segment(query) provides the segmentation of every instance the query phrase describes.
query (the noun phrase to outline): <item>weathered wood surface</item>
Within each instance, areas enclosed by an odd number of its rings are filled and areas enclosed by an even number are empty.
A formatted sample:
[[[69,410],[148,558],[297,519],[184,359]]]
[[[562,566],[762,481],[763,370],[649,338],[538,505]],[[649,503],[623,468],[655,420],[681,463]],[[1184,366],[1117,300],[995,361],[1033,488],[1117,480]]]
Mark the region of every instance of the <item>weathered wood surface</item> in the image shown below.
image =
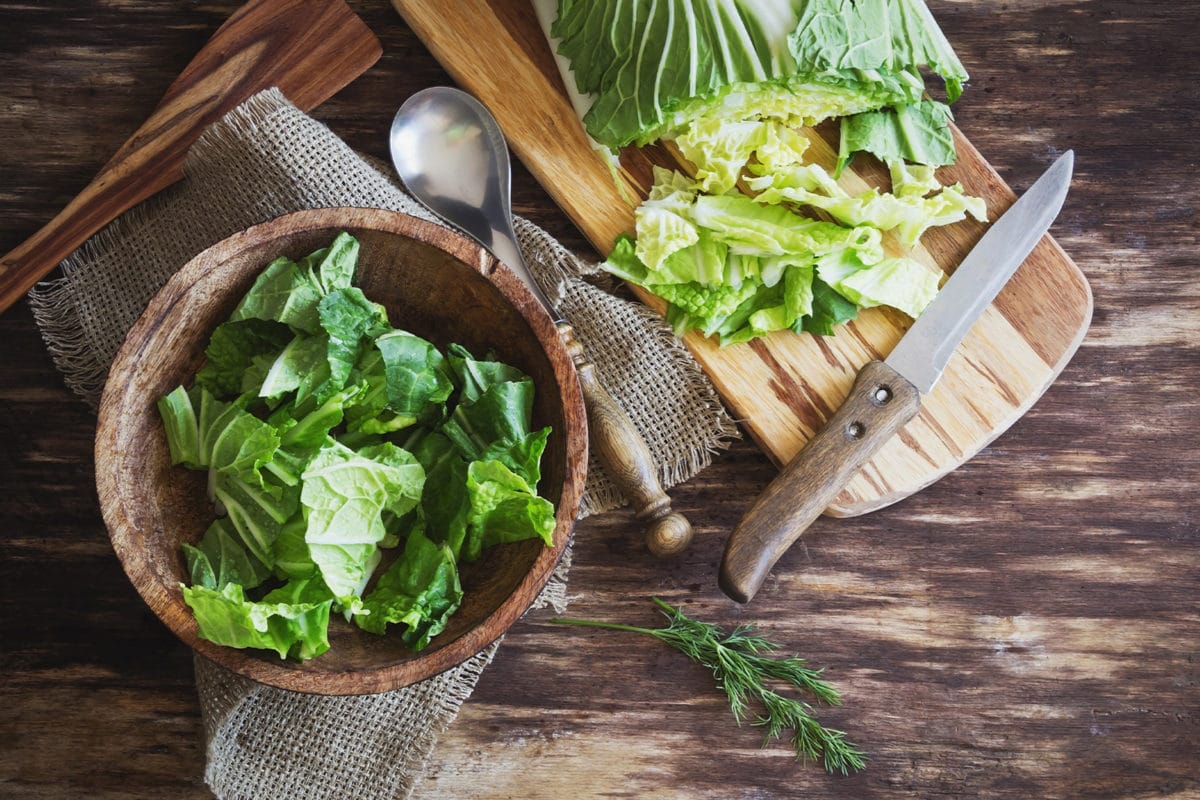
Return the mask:
[[[958,124],[1011,185],[1028,186],[1052,153],[1072,146],[1079,158],[1073,191],[1054,231],[1090,280],[1097,300],[1092,330],[1058,382],[1020,422],[953,474],[900,504],[853,520],[819,519],[747,608],[723,598],[714,581],[726,534],[776,470],[750,442],[739,442],[710,469],[670,494],[697,526],[696,540],[684,558],[665,564],[644,552],[640,526],[623,511],[580,524],[573,576],[574,614],[652,624],[651,593],[728,625],[749,620],[813,660],[844,690],[846,705],[822,715],[869,751],[869,770],[846,780],[795,763],[780,746],[760,751],[758,730],[733,726],[707,675],[651,641],[551,627],[540,612],[517,624],[455,725],[444,735],[419,798],[697,797],[1200,797],[1200,527],[1195,506],[1200,474],[1200,288],[1196,280],[1200,88],[1193,79],[1200,11],[1191,3],[1037,0],[946,2],[930,3],[974,78],[956,112]],[[190,654],[146,609],[117,564],[100,521],[92,475],[93,418],[63,389],[23,302],[0,317],[0,487],[0,797],[204,798],[203,757]],[[235,5],[228,2],[20,3],[0,0],[0,251],[11,249],[61,209],[152,110],[169,84]],[[315,113],[354,146],[380,157],[393,110],[414,90],[449,80],[384,0],[352,3],[385,44],[381,62]],[[583,254],[589,246],[527,173],[517,169],[516,206]]]
[[[930,484],[965,461],[1021,417],[1059,373],[1079,345],[1091,318],[1092,300],[1085,277],[1051,237],[1044,237],[960,344],[936,386],[922,400],[921,412],[856,470],[826,506],[831,516],[856,516],[894,503]],[[624,148],[615,180],[609,162],[588,144],[530,0],[391,0],[449,74],[491,107],[514,151],[601,255],[607,255],[618,235],[634,231],[635,211],[627,199],[648,197],[655,165],[688,171],[692,167],[674,147]],[[785,331],[726,348],[692,330],[683,340],[750,435],[777,464],[788,464],[848,396],[859,369],[891,352],[912,320],[890,308],[867,309],[829,337],[804,336]],[[930,230],[911,250],[890,233],[883,237],[886,252],[907,254],[940,275],[952,272],[987,229],[982,223],[967,221]],[[984,198],[989,219],[996,219],[1016,198],[967,137],[959,134],[957,164],[939,171],[943,182],[961,184],[969,194]],[[851,194],[890,184],[881,165],[860,157],[842,174],[840,185]],[[827,124],[806,131],[813,160],[832,171],[838,146],[838,126]],[[632,292],[662,312],[666,304],[636,285]],[[544,0],[544,16],[553,18],[554,0]],[[477,45],[482,39],[495,46],[485,51]],[[1042,154],[1047,166],[1054,154]]]
[[[717,581],[725,593],[739,602],[748,602],[754,597],[777,562],[807,530],[857,470],[917,414],[921,406],[921,391],[884,361],[870,361],[860,370],[846,399],[824,425],[758,497],[730,534]]]
[[[276,85],[300,108],[306,111],[337,92],[373,64],[380,54],[380,43],[344,3],[321,0],[257,0],[242,6],[211,38],[170,87],[153,113],[130,137],[84,189],[52,221],[0,260],[0,310],[7,309],[52,269],[116,216],[182,178],[186,153],[203,131],[251,96]]]

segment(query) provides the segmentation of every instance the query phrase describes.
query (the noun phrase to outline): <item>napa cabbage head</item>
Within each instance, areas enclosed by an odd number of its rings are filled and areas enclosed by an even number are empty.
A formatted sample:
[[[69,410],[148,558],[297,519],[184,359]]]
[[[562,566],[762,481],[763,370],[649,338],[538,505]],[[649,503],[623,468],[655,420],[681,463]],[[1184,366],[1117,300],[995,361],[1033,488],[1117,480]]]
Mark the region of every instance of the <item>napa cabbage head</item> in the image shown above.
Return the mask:
[[[734,121],[771,118],[793,125],[812,125],[824,119],[917,102],[924,88],[918,67],[927,66],[945,78],[949,101],[956,99],[968,75],[921,0],[575,0],[560,0],[551,33],[558,41],[558,52],[569,61],[577,90],[593,99],[582,120],[594,140],[612,149],[672,137],[701,118]]]

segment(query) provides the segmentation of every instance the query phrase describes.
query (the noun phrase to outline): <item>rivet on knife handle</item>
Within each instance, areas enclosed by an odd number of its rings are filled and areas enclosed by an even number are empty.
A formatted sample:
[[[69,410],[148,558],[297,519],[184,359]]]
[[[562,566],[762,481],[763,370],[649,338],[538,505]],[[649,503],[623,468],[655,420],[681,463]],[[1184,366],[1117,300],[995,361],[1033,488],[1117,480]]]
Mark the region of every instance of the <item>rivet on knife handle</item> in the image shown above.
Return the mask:
[[[594,367],[575,338],[573,329],[569,323],[560,320],[557,324],[560,335],[573,359],[580,382],[586,405],[591,443],[609,475],[617,484],[623,495],[630,499],[637,518],[648,523],[646,545],[655,556],[668,557],[680,553],[688,547],[693,535],[692,527],[683,515],[672,511],[669,498],[661,487],[654,462],[648,448],[627,414],[597,379]]]
[[[728,541],[719,576],[720,588],[731,598],[744,604],[752,599],[779,558],[836,497],[856,471],[920,409],[920,391],[887,364],[877,361],[868,363],[859,373],[848,398],[828,422],[774,479],[737,526]]]

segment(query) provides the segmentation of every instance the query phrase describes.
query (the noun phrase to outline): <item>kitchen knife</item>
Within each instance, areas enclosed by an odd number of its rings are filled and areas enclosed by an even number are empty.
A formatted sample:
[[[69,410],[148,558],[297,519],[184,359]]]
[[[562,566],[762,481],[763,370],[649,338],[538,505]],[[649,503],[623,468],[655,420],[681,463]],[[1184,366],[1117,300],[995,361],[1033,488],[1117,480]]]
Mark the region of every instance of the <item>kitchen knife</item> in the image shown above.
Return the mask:
[[[1073,151],[1067,151],[992,225],[885,360],[868,362],[859,372],[848,397],[826,424],[775,478],[735,528],[727,544],[719,575],[720,588],[732,599],[746,604],[756,594],[773,565],[846,485],[860,467],[920,410],[921,397],[933,388],[959,343],[1049,228],[1065,201],[1073,169]]]

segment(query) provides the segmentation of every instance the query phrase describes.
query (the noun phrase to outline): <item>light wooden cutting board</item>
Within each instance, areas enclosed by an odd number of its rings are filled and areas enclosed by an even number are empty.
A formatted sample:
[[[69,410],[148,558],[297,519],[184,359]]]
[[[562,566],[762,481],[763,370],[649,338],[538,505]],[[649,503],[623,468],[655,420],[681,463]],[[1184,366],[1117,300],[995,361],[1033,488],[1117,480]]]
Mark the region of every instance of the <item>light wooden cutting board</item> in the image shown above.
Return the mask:
[[[926,486],[966,460],[1015,422],[1045,391],[1076,350],[1088,327],[1092,310],[1091,293],[1083,274],[1050,236],[1045,237],[963,341],[917,416],[856,475],[826,513],[850,517],[890,504]],[[496,116],[513,150],[601,254],[607,255],[617,234],[633,230],[634,209],[623,197],[604,159],[591,148],[566,93],[552,53],[529,0],[391,0],[406,21],[459,84],[477,96]],[[693,333],[684,340],[746,430],[778,466],[788,462],[847,396],[858,369],[869,360],[886,357],[912,321],[891,309],[868,309],[830,338],[782,332],[752,342],[723,348]],[[939,171],[943,183],[961,181],[969,193],[984,197],[992,220],[1014,202],[1014,194],[960,132],[955,131],[960,163]],[[984,232],[985,225],[966,221],[927,232],[912,256],[949,274]],[[631,196],[644,197],[651,186],[651,165],[676,166],[675,156],[665,148],[653,147],[623,151],[619,177]],[[841,179],[848,189],[885,184],[885,172],[861,156]],[[821,161],[832,166],[837,128],[825,126],[808,132]],[[634,287],[640,298],[661,311],[662,302]],[[885,236],[885,247],[897,254],[904,250]]]

